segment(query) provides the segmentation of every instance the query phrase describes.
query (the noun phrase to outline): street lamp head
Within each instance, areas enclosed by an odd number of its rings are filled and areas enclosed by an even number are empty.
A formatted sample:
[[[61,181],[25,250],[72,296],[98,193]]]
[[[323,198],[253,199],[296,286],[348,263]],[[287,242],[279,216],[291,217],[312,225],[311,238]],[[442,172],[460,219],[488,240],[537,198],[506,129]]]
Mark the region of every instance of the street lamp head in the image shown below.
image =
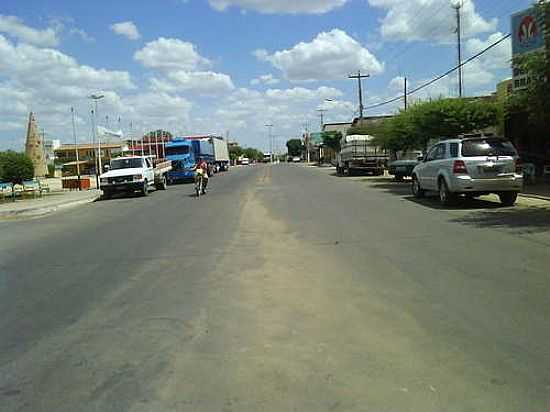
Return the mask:
[[[89,96],[89,98],[95,100],[99,100],[105,97],[103,94],[93,94]]]

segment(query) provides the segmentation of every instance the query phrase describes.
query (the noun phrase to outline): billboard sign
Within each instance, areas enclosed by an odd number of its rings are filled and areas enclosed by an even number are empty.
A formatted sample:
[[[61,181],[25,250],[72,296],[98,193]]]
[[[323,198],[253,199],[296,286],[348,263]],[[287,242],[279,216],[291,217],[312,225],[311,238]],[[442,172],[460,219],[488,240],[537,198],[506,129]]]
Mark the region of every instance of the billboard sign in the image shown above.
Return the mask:
[[[544,47],[544,33],[543,20],[541,16],[537,14],[534,8],[530,8],[528,9],[514,14],[511,19],[512,33],[512,49],[513,55],[517,55],[530,52],[536,51]]]

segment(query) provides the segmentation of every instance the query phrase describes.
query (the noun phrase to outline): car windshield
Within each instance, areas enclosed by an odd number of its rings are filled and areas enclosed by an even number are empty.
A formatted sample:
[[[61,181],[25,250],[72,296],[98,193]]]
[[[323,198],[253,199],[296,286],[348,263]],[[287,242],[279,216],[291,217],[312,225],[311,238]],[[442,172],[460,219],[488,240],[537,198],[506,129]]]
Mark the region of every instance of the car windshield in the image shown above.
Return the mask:
[[[141,158],[127,158],[125,159],[116,159],[111,161],[111,170],[125,169],[134,168],[141,168],[143,163]]]
[[[517,156],[517,152],[512,143],[509,141],[501,139],[477,139],[473,140],[467,140],[462,143],[462,156],[466,157],[489,156]]]
[[[167,156],[174,155],[185,155],[190,153],[190,149],[189,146],[185,145],[186,146],[176,146],[166,147],[166,154]]]
[[[423,155],[422,154],[421,152],[405,152],[403,153],[399,153],[397,157],[397,160],[418,160],[418,157]]]

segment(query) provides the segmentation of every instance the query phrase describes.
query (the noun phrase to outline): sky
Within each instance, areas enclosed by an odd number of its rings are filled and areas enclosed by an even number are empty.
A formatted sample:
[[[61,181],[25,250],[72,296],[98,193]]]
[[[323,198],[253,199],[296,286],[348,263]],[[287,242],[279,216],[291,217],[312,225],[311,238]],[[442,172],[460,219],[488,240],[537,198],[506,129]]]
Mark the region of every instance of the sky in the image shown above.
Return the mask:
[[[87,142],[91,133],[91,93],[105,96],[98,103],[98,123],[134,136],[150,130],[165,129],[177,135],[202,134],[221,134],[246,146],[268,150],[268,124],[272,124],[277,149],[282,149],[289,138],[301,136],[304,130],[318,131],[320,127],[319,109],[324,109],[325,122],[350,122],[358,110],[357,82],[347,78],[358,70],[371,76],[363,81],[365,115],[393,113],[402,107],[402,101],[372,109],[368,107],[400,95],[405,77],[412,88],[457,65],[455,3],[462,1],[461,13],[464,59],[472,56],[510,31],[510,15],[529,6],[530,0],[164,0],[146,1],[2,0],[0,6],[0,149],[23,150],[28,112],[33,111],[46,137],[74,142],[71,118],[71,106],[75,112],[77,141]],[[510,76],[511,43],[508,39],[464,68],[465,95],[481,95],[494,92],[497,83]],[[409,98],[418,100],[457,95],[457,77],[453,74]]]

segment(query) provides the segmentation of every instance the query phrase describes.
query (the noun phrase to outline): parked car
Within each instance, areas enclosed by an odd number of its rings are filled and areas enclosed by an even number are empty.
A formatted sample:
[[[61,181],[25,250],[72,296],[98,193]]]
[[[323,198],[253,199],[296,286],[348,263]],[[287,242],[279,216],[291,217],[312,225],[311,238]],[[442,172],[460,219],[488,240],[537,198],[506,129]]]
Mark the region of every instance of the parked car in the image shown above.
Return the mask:
[[[292,158],[292,162],[296,163],[301,162],[301,158],[297,156],[295,156]]]
[[[516,150],[510,141],[502,138],[494,137],[477,137],[472,138],[444,140],[431,147],[422,162],[415,166],[412,173],[412,192],[415,197],[419,198],[423,197],[426,191],[438,191],[441,204],[446,205],[452,204],[460,194],[470,198],[491,193],[496,193],[504,205],[510,206],[514,204],[523,186],[523,179],[520,160]]]
[[[388,163],[388,173],[394,176],[396,180],[401,180],[405,177],[411,176],[412,172],[414,168],[421,160],[423,155],[421,151],[407,151],[403,152],[398,152],[394,155],[392,160]]]

